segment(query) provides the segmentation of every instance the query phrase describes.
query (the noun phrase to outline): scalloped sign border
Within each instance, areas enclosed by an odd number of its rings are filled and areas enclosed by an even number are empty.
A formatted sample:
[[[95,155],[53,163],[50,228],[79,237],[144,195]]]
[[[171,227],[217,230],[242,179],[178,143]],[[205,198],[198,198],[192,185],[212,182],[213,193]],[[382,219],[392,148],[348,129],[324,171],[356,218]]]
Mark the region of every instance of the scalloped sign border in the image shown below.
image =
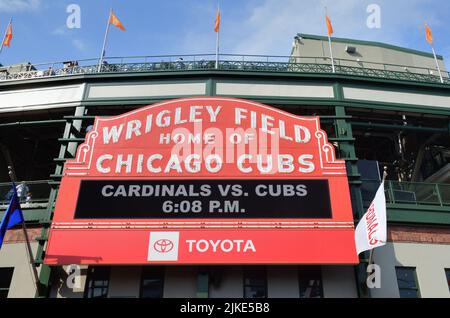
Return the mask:
[[[234,98],[205,98],[201,97],[172,100],[147,106],[115,117],[96,118],[93,129],[87,134],[85,142],[78,147],[75,159],[66,162],[58,196],[44,263],[51,265],[76,264],[331,264],[358,264],[354,240],[354,224],[345,161],[335,159],[335,148],[328,142],[327,134],[321,129],[319,117],[300,117],[260,103]],[[327,180],[329,185],[332,219],[277,219],[275,210],[273,218],[267,219],[185,219],[75,219],[75,213],[81,181],[86,180],[184,180],[211,180]],[[208,165],[204,156],[196,170],[185,163],[173,161],[176,134],[201,142],[191,144],[194,153],[203,154],[206,148],[215,145],[221,161],[217,166],[217,155]],[[288,165],[274,163],[272,171],[265,171],[253,160],[261,149],[269,148],[275,141],[278,145],[272,159],[278,163],[280,156],[294,158]],[[265,139],[256,152],[249,151],[254,157],[247,155],[239,160],[241,153],[230,151],[238,146],[239,134],[241,143]],[[213,134],[221,136],[222,144],[212,142]]]

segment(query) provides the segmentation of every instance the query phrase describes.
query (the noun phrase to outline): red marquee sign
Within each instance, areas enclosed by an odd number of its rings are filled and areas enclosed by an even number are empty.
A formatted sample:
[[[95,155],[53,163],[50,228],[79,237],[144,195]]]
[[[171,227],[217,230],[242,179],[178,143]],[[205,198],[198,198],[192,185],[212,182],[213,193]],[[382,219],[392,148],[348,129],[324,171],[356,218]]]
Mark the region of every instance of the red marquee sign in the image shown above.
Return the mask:
[[[299,117],[255,102],[229,98],[189,98],[154,104],[119,116],[108,118],[96,118],[93,130],[88,133],[84,144],[80,145],[75,159],[66,163],[57,201],[44,263],[51,265],[78,264],[358,264],[354,240],[354,227],[345,162],[336,159],[334,149],[321,129],[319,117]]]

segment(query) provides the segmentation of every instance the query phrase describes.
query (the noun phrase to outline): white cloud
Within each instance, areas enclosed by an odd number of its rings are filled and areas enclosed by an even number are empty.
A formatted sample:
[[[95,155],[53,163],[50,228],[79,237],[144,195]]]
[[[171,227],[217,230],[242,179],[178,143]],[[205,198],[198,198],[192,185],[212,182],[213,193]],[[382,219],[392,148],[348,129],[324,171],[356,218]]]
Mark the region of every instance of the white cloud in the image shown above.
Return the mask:
[[[79,39],[73,39],[72,42],[73,45],[77,50],[82,51],[86,51],[87,47],[86,43],[83,40]]]
[[[425,45],[423,23],[426,19],[432,26],[436,27],[445,25],[445,12],[450,12],[450,1],[446,0],[429,1],[425,0],[403,0],[399,1],[385,0],[262,0],[253,2],[252,6],[242,6],[240,14],[227,12],[227,7],[225,2],[222,9],[221,41],[221,51],[225,53],[244,54],[279,55],[289,55],[294,36],[298,33],[307,33],[321,35],[326,35],[326,27],[324,19],[324,7],[328,6],[328,12],[332,20],[335,32],[334,36],[340,37],[382,42],[406,47],[414,49],[428,49]],[[209,29],[197,27],[184,34],[183,49],[190,51],[198,51],[198,47],[209,47],[210,53],[214,47],[214,38]],[[368,4],[378,4],[381,8],[381,29],[369,29],[366,24],[369,15],[366,11]],[[204,15],[212,15],[205,10]]]
[[[52,35],[65,35],[67,32],[67,27],[64,25],[62,25],[56,28],[52,31],[51,32]]]
[[[422,0],[409,0],[406,6],[404,1],[395,1],[381,0],[375,1],[347,0],[317,1],[311,0],[307,1],[289,0],[280,1],[276,0],[266,0],[263,4],[254,8],[249,17],[239,28],[230,30],[239,40],[232,44],[234,52],[258,54],[288,53],[292,40],[296,33],[326,34],[324,18],[324,6],[327,5],[329,13],[332,19],[335,31],[335,36],[356,38],[366,40],[377,40],[401,45],[408,41],[407,37],[418,28],[422,26],[424,19],[436,21],[435,11],[436,7],[426,10],[426,3]],[[367,6],[373,2],[377,3],[381,8],[382,29],[369,29],[366,25],[368,14],[366,10]]]
[[[38,9],[41,5],[41,0],[0,0],[0,12],[11,12],[26,11],[30,11]]]

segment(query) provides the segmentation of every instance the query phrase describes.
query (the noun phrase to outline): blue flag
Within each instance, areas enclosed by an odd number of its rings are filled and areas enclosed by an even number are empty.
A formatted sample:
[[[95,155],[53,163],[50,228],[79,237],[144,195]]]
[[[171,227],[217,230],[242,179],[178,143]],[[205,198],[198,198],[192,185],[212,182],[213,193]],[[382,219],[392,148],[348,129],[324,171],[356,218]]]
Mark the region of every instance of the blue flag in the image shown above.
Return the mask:
[[[21,209],[20,204],[17,193],[15,184],[13,183],[12,187],[13,195],[10,201],[10,203],[4,215],[0,225],[0,249],[1,249],[6,231],[11,228],[15,226],[24,222],[23,214]]]

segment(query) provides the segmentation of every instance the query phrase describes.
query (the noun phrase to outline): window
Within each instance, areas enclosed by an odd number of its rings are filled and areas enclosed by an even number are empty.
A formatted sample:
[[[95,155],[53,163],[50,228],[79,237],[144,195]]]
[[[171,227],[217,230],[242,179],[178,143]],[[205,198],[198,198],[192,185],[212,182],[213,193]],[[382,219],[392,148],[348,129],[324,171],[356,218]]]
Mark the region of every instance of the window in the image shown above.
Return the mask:
[[[267,277],[265,268],[248,268],[244,270],[244,298],[267,298]]]
[[[86,286],[85,291],[85,298],[106,298],[108,293],[109,282],[110,268],[108,267],[101,267],[95,266],[97,267],[89,267]]]
[[[400,294],[400,298],[419,298],[420,296],[417,280],[416,273],[416,269],[409,267],[397,267],[396,270],[397,280]]]
[[[299,294],[300,298],[323,298],[323,287],[322,282],[321,267],[317,266],[303,266],[299,268]]]
[[[10,286],[12,279],[14,268],[0,268],[0,298],[7,298],[8,296]]]
[[[164,268],[158,267],[143,267],[142,272],[141,278],[140,297],[143,298],[163,298],[164,278]]]
[[[450,292],[450,269],[445,269],[445,271],[447,282],[449,289]]]

